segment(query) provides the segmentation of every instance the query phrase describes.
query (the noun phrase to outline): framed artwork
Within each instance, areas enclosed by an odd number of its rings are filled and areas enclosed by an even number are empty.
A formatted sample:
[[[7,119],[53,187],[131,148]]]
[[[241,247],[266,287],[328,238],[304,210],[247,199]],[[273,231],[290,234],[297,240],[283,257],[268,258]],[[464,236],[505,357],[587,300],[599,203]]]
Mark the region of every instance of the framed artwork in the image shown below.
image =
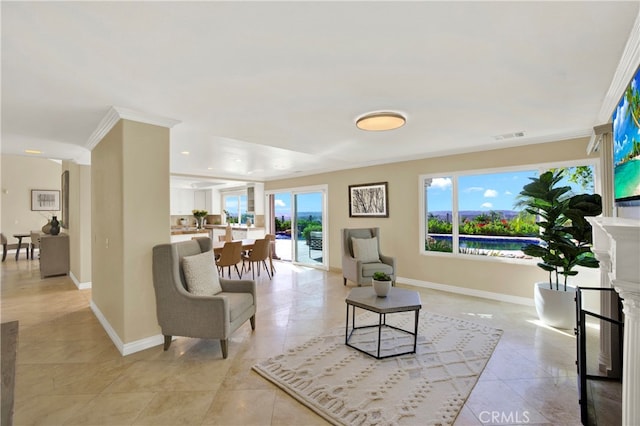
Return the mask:
[[[31,190],[31,211],[60,211],[60,191],[56,190]]]
[[[66,229],[70,228],[69,227],[69,171],[67,170],[62,173],[61,180],[62,197],[61,220],[61,226]]]
[[[388,194],[388,182],[380,182],[378,183],[373,183],[353,185],[349,185],[349,217],[389,217]]]

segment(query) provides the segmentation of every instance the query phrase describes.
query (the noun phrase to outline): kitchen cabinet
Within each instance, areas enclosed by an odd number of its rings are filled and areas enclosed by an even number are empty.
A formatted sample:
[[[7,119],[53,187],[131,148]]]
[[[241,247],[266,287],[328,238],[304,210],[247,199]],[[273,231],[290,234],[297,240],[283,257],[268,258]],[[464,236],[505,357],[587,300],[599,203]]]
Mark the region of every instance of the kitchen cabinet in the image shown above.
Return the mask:
[[[210,200],[210,195],[207,197],[207,192],[211,193],[209,192],[211,191],[203,190],[195,190],[194,193],[194,209],[201,210],[205,210],[209,213],[210,209],[207,205],[207,198]]]
[[[210,214],[220,214],[220,195],[219,191],[211,189],[206,189],[202,190],[194,190],[194,209],[202,210],[206,210]]]
[[[194,190],[181,188],[170,188],[170,215],[191,215],[193,210],[195,209],[195,197]]]
[[[253,205],[252,208],[248,208],[248,211],[252,211],[256,215],[265,215],[265,208],[264,183],[256,183],[247,188],[248,194],[248,205],[249,203],[250,193]]]
[[[232,237],[234,240],[245,239],[255,239],[264,238],[265,234],[265,229],[261,227],[252,227],[248,228],[244,227],[232,227]],[[212,228],[212,239],[215,241],[219,241],[219,236],[225,237],[226,233],[226,226],[216,226]]]
[[[226,235],[226,231],[224,227],[215,227],[217,228],[212,228],[212,240],[215,241],[220,241],[220,238],[218,237],[223,237]]]
[[[248,188],[247,186],[247,212],[250,213],[254,213],[255,211],[255,190],[253,186],[249,186]]]
[[[257,239],[264,238],[265,234],[264,228],[240,228],[232,230],[234,239]]]

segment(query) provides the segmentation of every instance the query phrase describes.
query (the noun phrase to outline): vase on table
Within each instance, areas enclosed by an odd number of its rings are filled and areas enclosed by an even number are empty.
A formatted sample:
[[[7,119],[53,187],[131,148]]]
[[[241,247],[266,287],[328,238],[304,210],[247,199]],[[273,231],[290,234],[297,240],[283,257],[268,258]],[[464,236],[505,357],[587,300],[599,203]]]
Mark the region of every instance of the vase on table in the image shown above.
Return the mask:
[[[60,232],[60,224],[56,216],[53,216],[51,222],[51,227],[49,233],[52,235],[58,235]]]
[[[44,234],[50,234],[51,226],[51,220],[48,219],[47,222],[41,229]]]
[[[202,216],[196,216],[196,225],[197,229],[202,229],[204,228],[204,224],[205,218]]]

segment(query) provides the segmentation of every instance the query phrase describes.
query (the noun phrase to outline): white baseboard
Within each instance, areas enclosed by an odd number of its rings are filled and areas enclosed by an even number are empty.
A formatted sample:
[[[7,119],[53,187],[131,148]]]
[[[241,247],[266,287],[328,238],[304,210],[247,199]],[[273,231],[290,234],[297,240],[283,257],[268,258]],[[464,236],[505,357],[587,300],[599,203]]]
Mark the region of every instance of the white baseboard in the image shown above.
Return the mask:
[[[160,334],[149,337],[125,344],[120,338],[95,303],[91,299],[90,307],[118,350],[123,357],[146,349],[160,345],[164,343],[164,337]]]
[[[533,298],[527,298],[502,294],[498,293],[484,291],[455,286],[434,283],[407,278],[397,277],[396,282],[412,285],[418,287],[428,288],[438,290],[454,293],[500,301],[530,306],[534,306],[534,302]]]
[[[85,282],[83,283],[78,280],[73,273],[70,270],[69,275],[70,277],[76,286],[79,290],[90,289],[92,288],[92,282]]]

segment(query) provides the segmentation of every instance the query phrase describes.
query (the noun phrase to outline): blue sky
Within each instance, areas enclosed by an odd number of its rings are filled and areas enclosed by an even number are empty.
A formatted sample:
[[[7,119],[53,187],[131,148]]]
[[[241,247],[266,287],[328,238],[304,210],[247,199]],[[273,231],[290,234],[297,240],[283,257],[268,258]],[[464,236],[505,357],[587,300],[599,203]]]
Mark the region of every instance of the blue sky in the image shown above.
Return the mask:
[[[514,206],[517,201],[517,196],[524,186],[530,182],[529,177],[535,177],[538,173],[536,169],[535,170],[521,171],[480,174],[472,176],[460,176],[458,180],[459,211],[468,211],[515,210]],[[452,178],[434,178],[427,192],[428,211],[452,211]],[[577,185],[566,180],[560,184],[571,186],[574,193],[582,193],[587,192]]]
[[[499,173],[470,176],[460,176],[459,181],[459,210],[478,210],[482,211],[501,210],[512,210],[518,194],[524,185],[530,182],[528,177],[538,174],[533,171],[522,171],[524,172]],[[451,178],[435,178],[432,183],[427,193],[428,199],[428,210],[433,211],[450,211],[452,207],[452,183]]]
[[[314,193],[309,193],[297,194],[298,211],[303,212],[322,212],[322,195],[318,192]],[[278,193],[274,195],[275,201],[275,212],[277,217],[285,216],[290,218],[291,214],[292,198],[291,193]]]
[[[630,153],[632,146],[632,141],[635,137],[636,141],[640,140],[640,128],[636,127],[631,118],[627,113],[629,105],[623,93],[621,100],[613,114],[614,144],[614,161],[617,165],[622,158]],[[637,93],[640,87],[640,68],[636,73],[630,84],[633,91]]]
[[[322,199],[321,194],[316,192],[317,193],[298,194],[298,211],[305,212],[321,212],[322,208]],[[291,216],[292,197],[291,193],[277,193],[275,196],[275,210],[277,218],[282,216],[289,217]],[[228,210],[233,213],[237,213],[238,209],[238,196],[229,196],[225,198],[225,205]],[[246,211],[247,207],[247,200],[245,195],[241,197],[242,210]]]

